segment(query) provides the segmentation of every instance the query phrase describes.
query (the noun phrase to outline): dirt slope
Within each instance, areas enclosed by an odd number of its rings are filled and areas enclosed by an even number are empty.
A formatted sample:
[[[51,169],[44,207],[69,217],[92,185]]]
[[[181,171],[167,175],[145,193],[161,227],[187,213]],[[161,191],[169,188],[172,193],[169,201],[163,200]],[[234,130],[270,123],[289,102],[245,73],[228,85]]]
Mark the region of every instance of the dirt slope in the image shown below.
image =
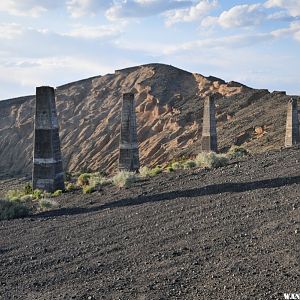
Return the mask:
[[[299,201],[300,189],[300,147],[292,149],[269,152],[229,166],[211,171],[203,170],[183,171],[159,176],[136,184],[129,189],[120,191],[113,187],[106,187],[100,192],[88,196],[78,193],[63,195],[59,200],[62,207],[55,211],[20,220],[0,222],[0,298],[4,300],[104,299],[187,300],[211,299],[242,300],[283,299],[283,293],[299,293],[300,279],[300,205]],[[12,182],[2,182],[0,186],[12,186]]]
[[[142,164],[161,164],[177,156],[188,154],[192,155],[199,152],[200,146],[203,106],[203,96],[210,94],[218,96],[217,113],[219,140],[220,147],[224,150],[234,143],[243,144],[255,152],[278,148],[283,145],[286,113],[286,102],[290,98],[282,93],[270,93],[266,90],[255,90],[234,82],[225,83],[222,79],[194,74],[167,65],[151,64],[117,71],[113,74],[95,77],[65,85],[57,88],[57,103],[61,132],[62,147],[66,169],[70,171],[81,171],[85,169],[113,171],[117,165],[121,101],[122,93],[131,89],[136,92],[136,106],[141,158]],[[0,101],[0,174],[21,174],[30,173],[32,150],[34,102],[34,96]]]

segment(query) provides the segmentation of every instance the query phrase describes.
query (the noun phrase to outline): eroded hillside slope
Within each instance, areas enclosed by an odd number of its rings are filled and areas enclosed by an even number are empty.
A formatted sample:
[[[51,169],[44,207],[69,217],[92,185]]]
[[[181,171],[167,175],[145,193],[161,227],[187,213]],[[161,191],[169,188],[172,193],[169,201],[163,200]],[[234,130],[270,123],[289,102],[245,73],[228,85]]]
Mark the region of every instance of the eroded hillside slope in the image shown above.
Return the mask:
[[[220,150],[225,150],[234,143],[245,146],[254,152],[259,152],[269,149],[279,148],[283,145],[286,113],[286,102],[290,98],[283,93],[270,93],[266,90],[255,90],[234,82],[226,83],[222,80],[214,77],[205,77],[199,74],[193,74],[168,65],[151,64],[117,71],[113,74],[95,77],[68,84],[57,88],[57,106],[61,130],[61,142],[65,165],[68,171],[80,171],[85,169],[113,171],[117,166],[121,103],[122,93],[131,90],[136,91],[136,106],[141,159],[142,164],[161,164],[177,156],[184,155],[194,155],[199,152],[201,141],[201,128],[203,109],[203,100],[206,95],[213,94],[217,96],[217,115]],[[30,172],[32,151],[34,104],[34,95],[0,102],[0,166],[1,174],[22,174]]]

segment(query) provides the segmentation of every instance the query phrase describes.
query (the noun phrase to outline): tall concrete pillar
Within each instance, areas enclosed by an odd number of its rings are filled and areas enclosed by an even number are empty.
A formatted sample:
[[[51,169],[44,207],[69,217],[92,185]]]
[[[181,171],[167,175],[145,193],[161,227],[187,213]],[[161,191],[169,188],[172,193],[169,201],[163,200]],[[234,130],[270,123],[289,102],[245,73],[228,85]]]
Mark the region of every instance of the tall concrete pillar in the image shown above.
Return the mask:
[[[215,101],[213,97],[211,96],[207,96],[204,101],[203,125],[202,136],[202,151],[205,152],[211,152],[209,151],[217,152],[217,139],[216,124],[216,120],[215,113],[216,115],[215,105]]]
[[[33,169],[32,180],[33,189],[39,189],[51,192],[59,189],[64,190],[64,176],[61,153],[59,133],[59,128],[56,109],[54,88],[45,86],[36,88],[36,103],[34,137]]]
[[[285,147],[290,147],[296,144],[300,143],[299,123],[298,112],[297,99],[293,98],[291,98],[288,103],[287,114],[286,132],[285,141]]]
[[[139,153],[137,135],[137,130],[135,110],[134,95],[133,93],[123,93],[123,99],[121,119],[120,143],[119,148],[119,170],[122,171],[122,170],[136,172],[138,171],[140,166],[139,159]]]

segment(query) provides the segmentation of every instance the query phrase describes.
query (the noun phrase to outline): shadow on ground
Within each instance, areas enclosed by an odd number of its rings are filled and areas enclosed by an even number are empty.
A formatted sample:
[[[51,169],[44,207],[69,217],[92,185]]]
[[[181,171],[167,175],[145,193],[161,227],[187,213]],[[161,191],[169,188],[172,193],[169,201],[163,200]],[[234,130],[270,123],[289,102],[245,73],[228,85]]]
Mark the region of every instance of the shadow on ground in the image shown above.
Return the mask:
[[[106,209],[129,206],[138,205],[154,202],[166,201],[182,197],[198,197],[217,194],[228,193],[236,193],[249,191],[258,189],[273,188],[291,185],[300,183],[300,176],[296,176],[292,177],[284,177],[273,179],[269,179],[250,182],[216,184],[210,185],[204,187],[187,190],[180,190],[174,191],[151,195],[144,195],[132,198],[121,199],[113,202],[90,208],[63,208],[56,210],[40,213],[34,216],[35,218],[54,217],[69,215],[75,215],[100,211]]]

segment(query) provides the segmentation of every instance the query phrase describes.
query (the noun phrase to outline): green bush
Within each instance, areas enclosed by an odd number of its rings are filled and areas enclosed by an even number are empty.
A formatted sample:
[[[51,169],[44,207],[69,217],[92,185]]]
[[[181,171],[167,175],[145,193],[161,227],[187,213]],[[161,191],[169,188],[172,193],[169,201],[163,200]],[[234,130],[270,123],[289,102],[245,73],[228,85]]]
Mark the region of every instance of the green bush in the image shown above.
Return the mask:
[[[143,167],[142,167],[139,169],[139,173],[141,177],[145,177],[149,176],[150,172],[151,169],[146,166]]]
[[[53,208],[58,207],[58,203],[55,201],[51,199],[43,198],[39,200],[39,205],[40,209],[44,211],[44,210],[48,210]]]
[[[237,146],[233,145],[229,150],[227,153],[227,155],[231,158],[237,158],[245,156],[249,154],[248,150],[243,147],[239,146]]]
[[[47,198],[56,197],[62,194],[62,191],[60,190],[55,191],[53,194],[49,193],[46,192],[39,189],[35,189],[34,191],[31,191],[31,194],[26,194],[31,190],[26,185],[24,189],[25,190],[10,190],[6,193],[4,198],[10,201],[19,202],[26,202],[34,200],[38,200],[42,198]]]
[[[54,197],[57,197],[61,195],[62,195],[63,191],[61,190],[56,190],[56,191],[52,193],[53,198]]]
[[[25,185],[24,189],[24,193],[25,195],[29,195],[33,194],[33,189],[30,183],[29,183]]]
[[[91,174],[89,173],[84,173],[80,175],[77,180],[77,185],[81,187],[87,185],[89,185],[89,179],[91,178]]]
[[[101,172],[96,172],[94,173],[87,173],[81,174],[78,178],[77,182],[77,186],[83,187],[84,186],[92,186],[94,187],[107,185],[111,183],[111,180],[103,176]]]
[[[184,170],[185,169],[191,169],[196,167],[197,165],[195,161],[191,160],[187,160],[187,161],[183,163]]]
[[[138,177],[134,172],[121,171],[116,175],[112,178],[113,185],[114,184],[119,187],[130,187],[133,183],[137,181]]]
[[[7,220],[17,218],[24,217],[30,214],[31,210],[23,204],[6,200],[0,200],[0,220]]]
[[[82,187],[83,194],[89,194],[94,192],[95,191],[95,187],[94,186],[86,185]]]
[[[172,173],[170,172],[174,172],[174,168],[170,166],[168,168],[167,166],[167,170],[166,168],[167,172]]]
[[[99,173],[98,175],[94,175],[90,178],[89,183],[89,185],[95,188],[99,186],[104,186],[109,185],[112,181],[112,180],[108,178],[102,177],[103,176]]]
[[[72,191],[76,189],[76,188],[75,184],[71,183],[67,183],[66,187],[66,191]]]
[[[35,189],[33,192],[33,196],[35,199],[39,199],[42,198],[43,194],[43,191],[39,189]]]
[[[20,199],[21,202],[28,202],[33,200],[33,195],[31,194],[29,195],[23,195]]]
[[[162,169],[160,166],[156,166],[156,167],[150,170],[149,175],[152,177],[162,173],[163,170]]]
[[[43,197],[43,193],[45,193],[41,190],[37,189],[33,191],[31,191],[31,194],[26,194],[31,190],[27,187],[29,186],[25,186],[24,190],[10,190],[6,193],[4,198],[11,201],[24,202],[35,199],[39,199]]]
[[[161,166],[156,166],[156,167],[151,169],[145,166],[145,167],[140,168],[139,173],[141,177],[146,177],[150,176],[152,177],[157,175],[163,172],[163,168],[162,170]]]
[[[197,166],[204,168],[216,168],[224,166],[228,163],[228,159],[225,155],[221,154],[217,154],[214,152],[203,152],[198,154],[195,160]]]
[[[175,162],[171,164],[173,165],[171,166],[174,170],[181,169],[182,168],[182,164],[179,162]]]
[[[25,195],[23,191],[19,190],[9,190],[5,195],[5,197],[4,198],[11,201],[21,201],[21,198]]]

